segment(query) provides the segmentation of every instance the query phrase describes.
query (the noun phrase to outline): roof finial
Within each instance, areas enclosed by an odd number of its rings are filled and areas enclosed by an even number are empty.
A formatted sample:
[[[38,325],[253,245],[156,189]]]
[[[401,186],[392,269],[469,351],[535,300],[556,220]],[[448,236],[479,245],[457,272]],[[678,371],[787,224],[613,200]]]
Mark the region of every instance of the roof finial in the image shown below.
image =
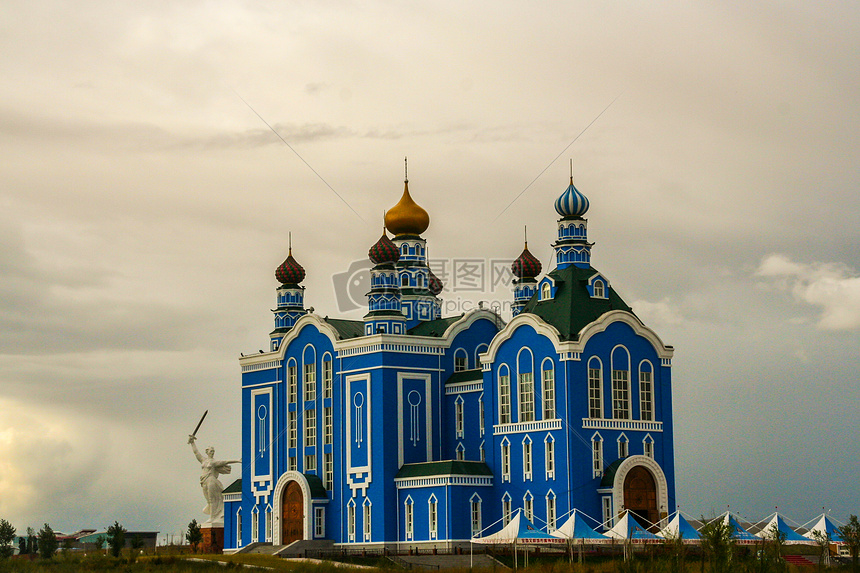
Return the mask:
[[[408,157],[404,157],[404,166],[405,182],[409,183],[408,182]]]
[[[291,232],[288,232],[288,246],[289,250],[288,254],[291,255]]]
[[[573,183],[573,160],[574,159],[570,158],[570,181],[572,185]]]
[[[527,225],[524,225],[524,244],[526,249],[528,248],[527,237]]]

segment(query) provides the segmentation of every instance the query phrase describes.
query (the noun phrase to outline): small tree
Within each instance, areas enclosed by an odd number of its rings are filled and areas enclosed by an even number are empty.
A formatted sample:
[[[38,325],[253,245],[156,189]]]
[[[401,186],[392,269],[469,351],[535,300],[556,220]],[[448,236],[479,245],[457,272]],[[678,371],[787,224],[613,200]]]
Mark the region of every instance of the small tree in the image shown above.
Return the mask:
[[[143,548],[145,544],[143,538],[139,534],[135,534],[132,538],[130,544],[132,550],[134,554],[134,560],[136,560],[137,556],[142,548]]]
[[[35,531],[32,527],[28,527],[27,531],[26,554],[35,556],[38,552],[38,539]]]
[[[197,552],[199,546],[203,539],[203,536],[199,525],[195,518],[188,524],[188,530],[186,534],[186,539],[191,547],[193,552]]]
[[[38,544],[40,557],[44,559],[51,559],[58,547],[58,541],[55,533],[49,524],[45,523],[43,528],[38,532]]]
[[[815,543],[819,550],[818,571],[821,572],[824,565],[830,566],[830,552],[829,547],[831,543],[831,537],[829,532],[822,533],[822,532],[818,530],[812,531],[812,536]]]
[[[710,563],[710,571],[713,573],[728,573],[731,559],[734,547],[731,536],[732,532],[732,527],[722,519],[714,519],[701,528],[700,535],[702,539],[703,558],[702,567],[704,571],[704,556],[707,555]]]
[[[852,560],[852,569],[853,573],[858,573],[858,552],[860,552],[860,522],[856,515],[851,515],[847,524],[839,529],[841,535],[849,548]]]
[[[107,542],[110,548],[111,554],[115,557],[119,557],[120,554],[125,545],[125,535],[128,531],[115,520],[115,523],[107,529]]]
[[[9,522],[4,519],[0,519],[0,559],[6,559],[13,555],[14,549],[13,543],[16,535],[16,529]]]

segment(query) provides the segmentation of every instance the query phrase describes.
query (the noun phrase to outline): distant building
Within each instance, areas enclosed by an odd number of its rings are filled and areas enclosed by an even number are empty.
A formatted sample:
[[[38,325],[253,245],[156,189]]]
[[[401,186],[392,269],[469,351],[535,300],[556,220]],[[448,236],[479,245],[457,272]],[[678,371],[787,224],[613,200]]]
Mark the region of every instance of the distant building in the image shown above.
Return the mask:
[[[239,358],[242,374],[242,477],[225,490],[225,549],[237,549],[256,541],[284,545],[300,539],[326,539],[350,547],[399,547],[459,545],[520,507],[534,522],[554,527],[573,507],[608,521],[626,508],[653,523],[675,508],[671,370],[673,350],[639,319],[619,295],[609,277],[592,267],[585,214],[590,204],[572,180],[554,204],[558,214],[555,268],[545,275],[527,245],[514,263],[513,318],[507,325],[494,313],[481,308],[460,316],[440,317],[442,284],[429,268],[424,233],[429,225],[429,214],[414,202],[406,185],[401,200],[385,214],[386,233],[368,251],[372,266],[367,313],[362,321],[322,317],[304,308],[304,270],[291,253],[277,269],[276,309],[267,351]]]

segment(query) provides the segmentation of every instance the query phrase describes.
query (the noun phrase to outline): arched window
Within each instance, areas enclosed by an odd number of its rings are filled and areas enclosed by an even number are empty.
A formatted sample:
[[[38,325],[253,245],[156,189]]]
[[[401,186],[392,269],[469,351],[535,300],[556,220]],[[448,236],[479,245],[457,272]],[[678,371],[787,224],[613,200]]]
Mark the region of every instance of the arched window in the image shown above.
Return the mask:
[[[601,477],[603,474],[603,440],[599,433],[595,433],[592,437],[592,451],[593,473],[593,477]]]
[[[596,298],[605,298],[604,291],[604,283],[600,280],[596,280],[593,284],[593,296]]]
[[[465,350],[459,347],[454,353],[454,371],[457,372],[466,370],[468,366],[467,361],[467,355]]]
[[[419,274],[417,277],[417,285],[419,288],[423,288],[424,284],[424,276]]]
[[[409,285],[409,279],[408,275],[405,273],[401,275],[401,287],[408,287]]]
[[[408,540],[412,540],[414,533],[414,523],[413,500],[409,495],[404,503],[404,508],[405,514],[404,518],[406,538]]]
[[[588,363],[588,386],[589,408],[589,418],[603,418],[602,399],[602,366],[600,360],[596,357],[592,357]]]
[[[551,288],[549,282],[544,282],[541,287],[541,295],[540,300],[547,300],[551,298]]]
[[[630,399],[629,376],[629,355],[626,348],[622,346],[617,346],[612,352],[612,397],[613,419],[630,419]]]
[[[518,354],[518,391],[519,389],[518,418],[518,422],[530,422],[535,420],[533,356],[532,353],[527,347],[523,347]]]
[[[542,362],[543,419],[547,420],[556,418],[555,387],[555,372],[552,360],[548,358]]]
[[[653,380],[653,368],[650,362],[644,361],[639,364],[639,383],[640,405],[640,420],[654,421],[654,403]]]
[[[499,369],[498,378],[499,412],[499,424],[507,424],[511,423],[511,400],[510,377],[509,371],[506,365],[502,365]]]

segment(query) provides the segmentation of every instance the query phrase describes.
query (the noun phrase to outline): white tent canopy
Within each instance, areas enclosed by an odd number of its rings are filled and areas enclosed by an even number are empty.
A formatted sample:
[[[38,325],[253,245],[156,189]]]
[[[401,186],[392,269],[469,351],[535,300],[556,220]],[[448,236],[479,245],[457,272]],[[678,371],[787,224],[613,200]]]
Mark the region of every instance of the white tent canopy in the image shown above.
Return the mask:
[[[486,544],[505,544],[530,545],[559,544],[565,544],[565,540],[550,535],[540,530],[522,514],[522,509],[516,511],[508,524],[499,531],[488,536],[472,538],[473,543]]]
[[[668,539],[680,539],[685,543],[692,544],[701,542],[701,537],[698,532],[682,515],[680,511],[676,511],[674,515],[658,534],[661,537]]]
[[[598,544],[611,543],[612,539],[596,531],[586,523],[582,516],[586,515],[574,508],[567,520],[559,527],[550,534],[556,537],[566,539],[584,544]]]
[[[605,535],[617,539],[626,540],[635,543],[645,543],[662,541],[659,537],[647,531],[634,517],[627,509],[623,515],[615,525]]]
[[[758,533],[761,538],[774,540],[776,535],[776,530],[785,537],[785,544],[789,545],[802,544],[815,544],[811,540],[798,534],[794,529],[790,528],[784,520],[777,512],[773,516],[770,520]]]

